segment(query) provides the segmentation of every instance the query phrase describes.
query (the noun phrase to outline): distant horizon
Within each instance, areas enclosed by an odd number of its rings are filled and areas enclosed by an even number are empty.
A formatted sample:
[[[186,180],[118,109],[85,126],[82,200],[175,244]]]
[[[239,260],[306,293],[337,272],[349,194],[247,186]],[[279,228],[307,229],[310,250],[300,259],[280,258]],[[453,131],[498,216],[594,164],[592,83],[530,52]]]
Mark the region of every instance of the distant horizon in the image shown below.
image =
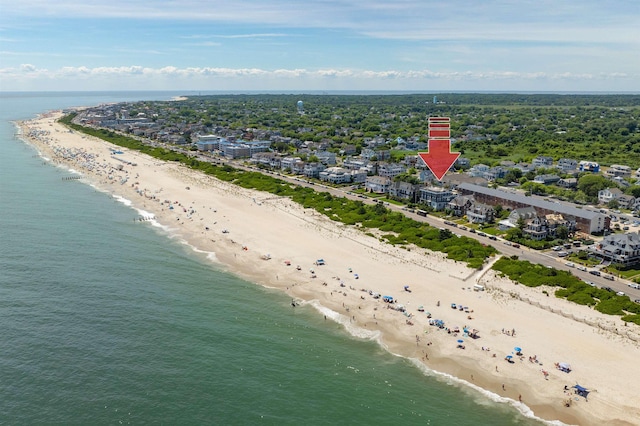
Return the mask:
[[[223,94],[278,94],[285,95],[289,94],[338,95],[378,94],[385,95],[420,94],[438,95],[455,94],[499,94],[546,95],[599,95],[603,96],[612,95],[640,95],[640,91],[530,91],[471,90],[449,90],[445,91],[429,90],[379,90],[375,89],[365,90],[321,90],[317,89],[311,90],[199,90],[195,89],[177,90],[137,90],[115,89],[112,90],[0,90],[0,94],[34,94],[49,93],[53,94],[68,93],[166,93],[200,96]]]

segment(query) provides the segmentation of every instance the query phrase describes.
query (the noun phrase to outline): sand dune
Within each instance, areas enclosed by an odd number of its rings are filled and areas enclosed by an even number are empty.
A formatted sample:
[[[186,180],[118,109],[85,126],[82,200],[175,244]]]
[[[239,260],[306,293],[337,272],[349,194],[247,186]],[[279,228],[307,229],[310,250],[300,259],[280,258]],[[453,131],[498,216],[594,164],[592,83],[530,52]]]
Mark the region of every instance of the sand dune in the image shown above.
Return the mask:
[[[638,328],[584,307],[542,294],[540,289],[530,289],[496,276],[492,270],[474,271],[441,255],[416,248],[409,250],[389,246],[353,228],[336,223],[285,198],[239,188],[176,164],[164,163],[133,151],[113,154],[111,144],[70,131],[54,121],[61,115],[55,112],[21,124],[23,135],[48,157],[82,173],[83,178],[104,190],[131,200],[134,206],[155,216],[157,221],[198,249],[215,253],[219,266],[259,284],[280,289],[300,303],[312,303],[338,313],[329,319],[340,321],[355,334],[377,337],[387,350],[414,359],[437,371],[449,374],[508,399],[525,412],[530,408],[537,417],[572,424],[640,424],[640,410],[636,401],[640,391],[639,344],[623,334],[640,335]],[[592,390],[587,400],[563,389],[577,384]],[[461,329],[457,334],[430,325],[426,313],[417,310],[421,306],[450,330]],[[398,303],[390,304],[373,297],[370,292],[393,296]],[[572,371],[566,374],[553,366],[561,361],[571,364]],[[461,331],[465,328],[478,330],[479,339],[470,338]],[[472,291],[475,283],[483,284],[487,291]],[[506,355],[513,355],[513,364],[504,360]],[[515,347],[521,347],[523,356],[516,355]],[[407,312],[395,310],[400,303]],[[326,264],[314,264],[320,257]]]

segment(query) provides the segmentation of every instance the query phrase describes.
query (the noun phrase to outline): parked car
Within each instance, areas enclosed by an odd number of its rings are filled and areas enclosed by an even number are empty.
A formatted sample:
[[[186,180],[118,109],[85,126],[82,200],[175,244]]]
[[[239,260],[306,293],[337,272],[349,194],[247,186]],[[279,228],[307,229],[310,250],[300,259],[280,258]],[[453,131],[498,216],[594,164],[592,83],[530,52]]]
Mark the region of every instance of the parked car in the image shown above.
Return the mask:
[[[575,267],[575,264],[572,262],[567,262],[564,264],[568,267],[572,267],[571,268]]]
[[[618,291],[616,294],[616,295],[621,296],[625,296],[625,293],[621,291]]]
[[[512,246],[516,248],[518,248],[521,246],[519,244],[515,243],[513,243]]]
[[[627,285],[630,286],[628,287],[635,289],[640,289],[640,284],[632,283]]]
[[[568,256],[569,253],[565,251],[561,251],[557,253],[559,257],[564,257]]]
[[[596,276],[601,276],[601,272],[597,270],[590,270],[589,273]]]
[[[587,280],[583,281],[586,282],[584,283],[593,287],[597,286],[594,284],[596,283],[594,283],[590,281],[585,281]]]
[[[578,270],[586,272],[587,270],[587,268],[585,266],[581,265],[577,267]]]

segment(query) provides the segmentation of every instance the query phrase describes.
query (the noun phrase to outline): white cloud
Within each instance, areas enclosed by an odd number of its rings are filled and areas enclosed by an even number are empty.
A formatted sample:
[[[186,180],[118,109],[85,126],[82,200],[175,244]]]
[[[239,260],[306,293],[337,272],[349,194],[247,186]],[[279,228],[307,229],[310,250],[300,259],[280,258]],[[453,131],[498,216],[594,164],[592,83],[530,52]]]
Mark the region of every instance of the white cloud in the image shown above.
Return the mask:
[[[93,84],[109,81],[111,90],[115,87],[128,87],[135,83],[139,89],[141,82],[150,89],[171,88],[168,82],[182,88],[201,89],[203,84],[211,84],[234,81],[247,87],[262,87],[266,90],[266,81],[279,82],[282,88],[304,86],[313,83],[313,87],[332,89],[335,84],[372,90],[383,87],[387,90],[405,90],[400,88],[422,90],[436,82],[445,83],[472,83],[480,90],[488,90],[503,81],[528,87],[533,83],[541,81],[575,83],[576,87],[583,83],[585,91],[594,83],[605,83],[616,82],[627,90],[640,90],[637,83],[640,79],[640,74],[614,73],[558,73],[499,71],[484,72],[466,71],[438,72],[426,69],[406,71],[388,70],[318,69],[282,69],[268,70],[257,68],[178,67],[174,66],[166,66],[158,68],[135,66],[105,67],[67,66],[54,70],[41,69],[31,64],[23,64],[18,67],[0,69],[3,85],[20,90],[20,83],[26,81],[58,82],[62,85],[82,81]]]

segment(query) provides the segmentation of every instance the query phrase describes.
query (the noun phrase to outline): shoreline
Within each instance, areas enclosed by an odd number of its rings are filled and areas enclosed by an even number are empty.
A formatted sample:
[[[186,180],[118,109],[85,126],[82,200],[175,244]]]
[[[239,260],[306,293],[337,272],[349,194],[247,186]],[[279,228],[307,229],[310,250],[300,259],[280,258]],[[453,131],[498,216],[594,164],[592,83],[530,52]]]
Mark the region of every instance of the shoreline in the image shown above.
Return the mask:
[[[109,143],[69,130],[55,122],[61,113],[46,113],[33,120],[20,122],[21,138],[34,145],[54,163],[61,164],[82,174],[82,178],[103,192],[129,200],[136,210],[146,212],[168,233],[176,235],[194,250],[214,254],[210,259],[219,266],[249,281],[285,292],[294,299],[322,306],[342,316],[338,319],[348,329],[366,330],[385,350],[423,365],[437,375],[447,375],[491,393],[514,406],[525,415],[568,424],[593,424],[607,422],[618,424],[639,424],[640,410],[632,404],[640,390],[640,373],[636,367],[639,351],[637,343],[602,329],[535,306],[518,299],[523,297],[577,317],[622,328],[621,322],[585,307],[552,297],[497,277],[491,270],[481,277],[461,264],[445,259],[443,255],[415,248],[411,251],[383,244],[359,231],[340,224],[282,198],[233,186],[176,164],[164,163],[139,153],[116,147],[124,154],[111,154]],[[451,328],[478,328],[480,337],[474,340],[459,333],[453,334],[429,325],[426,314],[417,310],[420,305]],[[574,395],[572,407],[564,407],[564,386],[578,383],[594,391],[587,401]],[[393,306],[371,296],[368,291],[394,296],[406,309],[406,314],[389,308]],[[523,347],[524,357],[509,365],[504,359],[516,346]],[[569,362],[575,370],[568,374],[553,368],[555,362]],[[488,291],[475,292],[471,289],[478,278]],[[469,306],[468,312],[450,308],[451,303]],[[508,336],[500,329],[517,330],[516,336]],[[313,263],[322,257],[327,264],[318,266]],[[464,350],[457,347],[457,339],[463,340]],[[404,285],[409,285],[411,292],[403,291]],[[535,355],[537,362],[526,360]],[[549,373],[546,381],[541,370]]]

